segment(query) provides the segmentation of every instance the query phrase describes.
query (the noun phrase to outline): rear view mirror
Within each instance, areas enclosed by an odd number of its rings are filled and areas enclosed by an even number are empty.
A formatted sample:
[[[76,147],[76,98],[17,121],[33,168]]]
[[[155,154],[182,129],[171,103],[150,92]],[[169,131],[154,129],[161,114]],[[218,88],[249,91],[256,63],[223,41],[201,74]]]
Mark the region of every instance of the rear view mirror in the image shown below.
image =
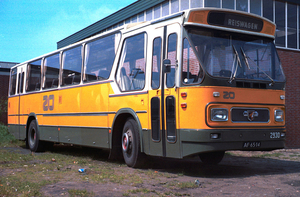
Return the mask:
[[[164,73],[170,73],[171,71],[171,61],[169,59],[165,59],[164,61],[163,59],[163,65]]]

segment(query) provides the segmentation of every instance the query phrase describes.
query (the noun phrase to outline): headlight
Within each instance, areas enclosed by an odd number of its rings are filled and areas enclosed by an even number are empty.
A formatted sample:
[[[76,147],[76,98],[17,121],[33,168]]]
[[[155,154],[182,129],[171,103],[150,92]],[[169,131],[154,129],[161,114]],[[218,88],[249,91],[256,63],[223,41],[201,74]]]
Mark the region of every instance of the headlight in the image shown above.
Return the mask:
[[[227,121],[228,119],[228,110],[223,108],[215,108],[211,109],[211,120],[214,121]]]
[[[274,113],[275,117],[275,121],[278,122],[283,122],[284,120],[284,112],[281,110],[275,110],[275,115]]]

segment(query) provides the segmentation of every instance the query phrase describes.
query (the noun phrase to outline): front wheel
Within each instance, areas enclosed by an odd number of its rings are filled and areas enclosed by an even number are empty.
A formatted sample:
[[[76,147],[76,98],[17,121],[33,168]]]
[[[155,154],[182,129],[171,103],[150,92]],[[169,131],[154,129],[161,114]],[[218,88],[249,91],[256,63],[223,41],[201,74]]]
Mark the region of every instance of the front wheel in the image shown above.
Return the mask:
[[[128,118],[125,124],[123,129],[122,140],[122,151],[124,160],[127,165],[134,168],[141,167],[143,163],[144,157],[140,150],[140,138],[138,126],[136,122],[133,118]]]
[[[199,156],[202,162],[207,165],[216,165],[221,162],[224,156],[225,152],[226,151],[219,151],[215,152],[211,152],[203,153],[199,154]]]
[[[38,130],[36,120],[32,120],[29,127],[28,131],[27,140],[28,146],[31,151],[36,152],[44,151],[44,144],[41,140],[40,142],[40,134]]]

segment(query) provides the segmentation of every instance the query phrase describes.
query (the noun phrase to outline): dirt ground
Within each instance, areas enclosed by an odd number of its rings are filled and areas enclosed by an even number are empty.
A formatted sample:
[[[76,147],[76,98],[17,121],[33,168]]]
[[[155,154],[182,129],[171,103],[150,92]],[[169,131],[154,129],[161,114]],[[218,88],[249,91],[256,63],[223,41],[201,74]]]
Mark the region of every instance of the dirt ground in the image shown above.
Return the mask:
[[[192,158],[185,160],[181,160],[154,158],[150,158],[148,163],[144,169],[133,169],[128,167],[123,164],[107,161],[105,155],[91,161],[100,166],[110,164],[116,173],[124,173],[130,176],[136,176],[141,181],[133,185],[131,182],[117,183],[112,181],[96,183],[88,180],[93,174],[93,169],[85,165],[86,173],[82,173],[74,172],[77,166],[70,166],[70,179],[64,179],[55,183],[44,186],[40,191],[43,196],[71,196],[67,191],[70,189],[85,190],[92,193],[95,196],[191,196],[292,196],[300,196],[300,149],[285,149],[269,152],[247,152],[235,151],[227,152],[222,162],[216,166],[205,166],[196,158]],[[6,148],[15,151],[22,152],[22,154],[31,154],[31,152],[24,148],[19,147],[15,148]],[[0,175],[5,175],[12,173],[12,169],[1,168],[0,163]],[[192,185],[182,186],[178,185],[185,183],[192,183]],[[87,154],[93,154],[88,151]]]

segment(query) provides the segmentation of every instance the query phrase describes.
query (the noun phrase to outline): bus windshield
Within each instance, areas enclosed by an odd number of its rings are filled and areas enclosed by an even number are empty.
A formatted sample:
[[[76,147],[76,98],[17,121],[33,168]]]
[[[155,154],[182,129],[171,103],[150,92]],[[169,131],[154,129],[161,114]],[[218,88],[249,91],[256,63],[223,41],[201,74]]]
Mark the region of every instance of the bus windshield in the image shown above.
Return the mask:
[[[223,77],[228,78],[230,83],[231,82],[236,79],[241,80],[250,80],[271,81],[272,83],[279,82],[284,82],[285,78],[281,66],[273,41],[271,39],[249,35],[235,33],[231,33],[223,31],[202,29],[198,30],[188,30],[190,41],[194,46],[203,67],[210,76],[217,77]]]

